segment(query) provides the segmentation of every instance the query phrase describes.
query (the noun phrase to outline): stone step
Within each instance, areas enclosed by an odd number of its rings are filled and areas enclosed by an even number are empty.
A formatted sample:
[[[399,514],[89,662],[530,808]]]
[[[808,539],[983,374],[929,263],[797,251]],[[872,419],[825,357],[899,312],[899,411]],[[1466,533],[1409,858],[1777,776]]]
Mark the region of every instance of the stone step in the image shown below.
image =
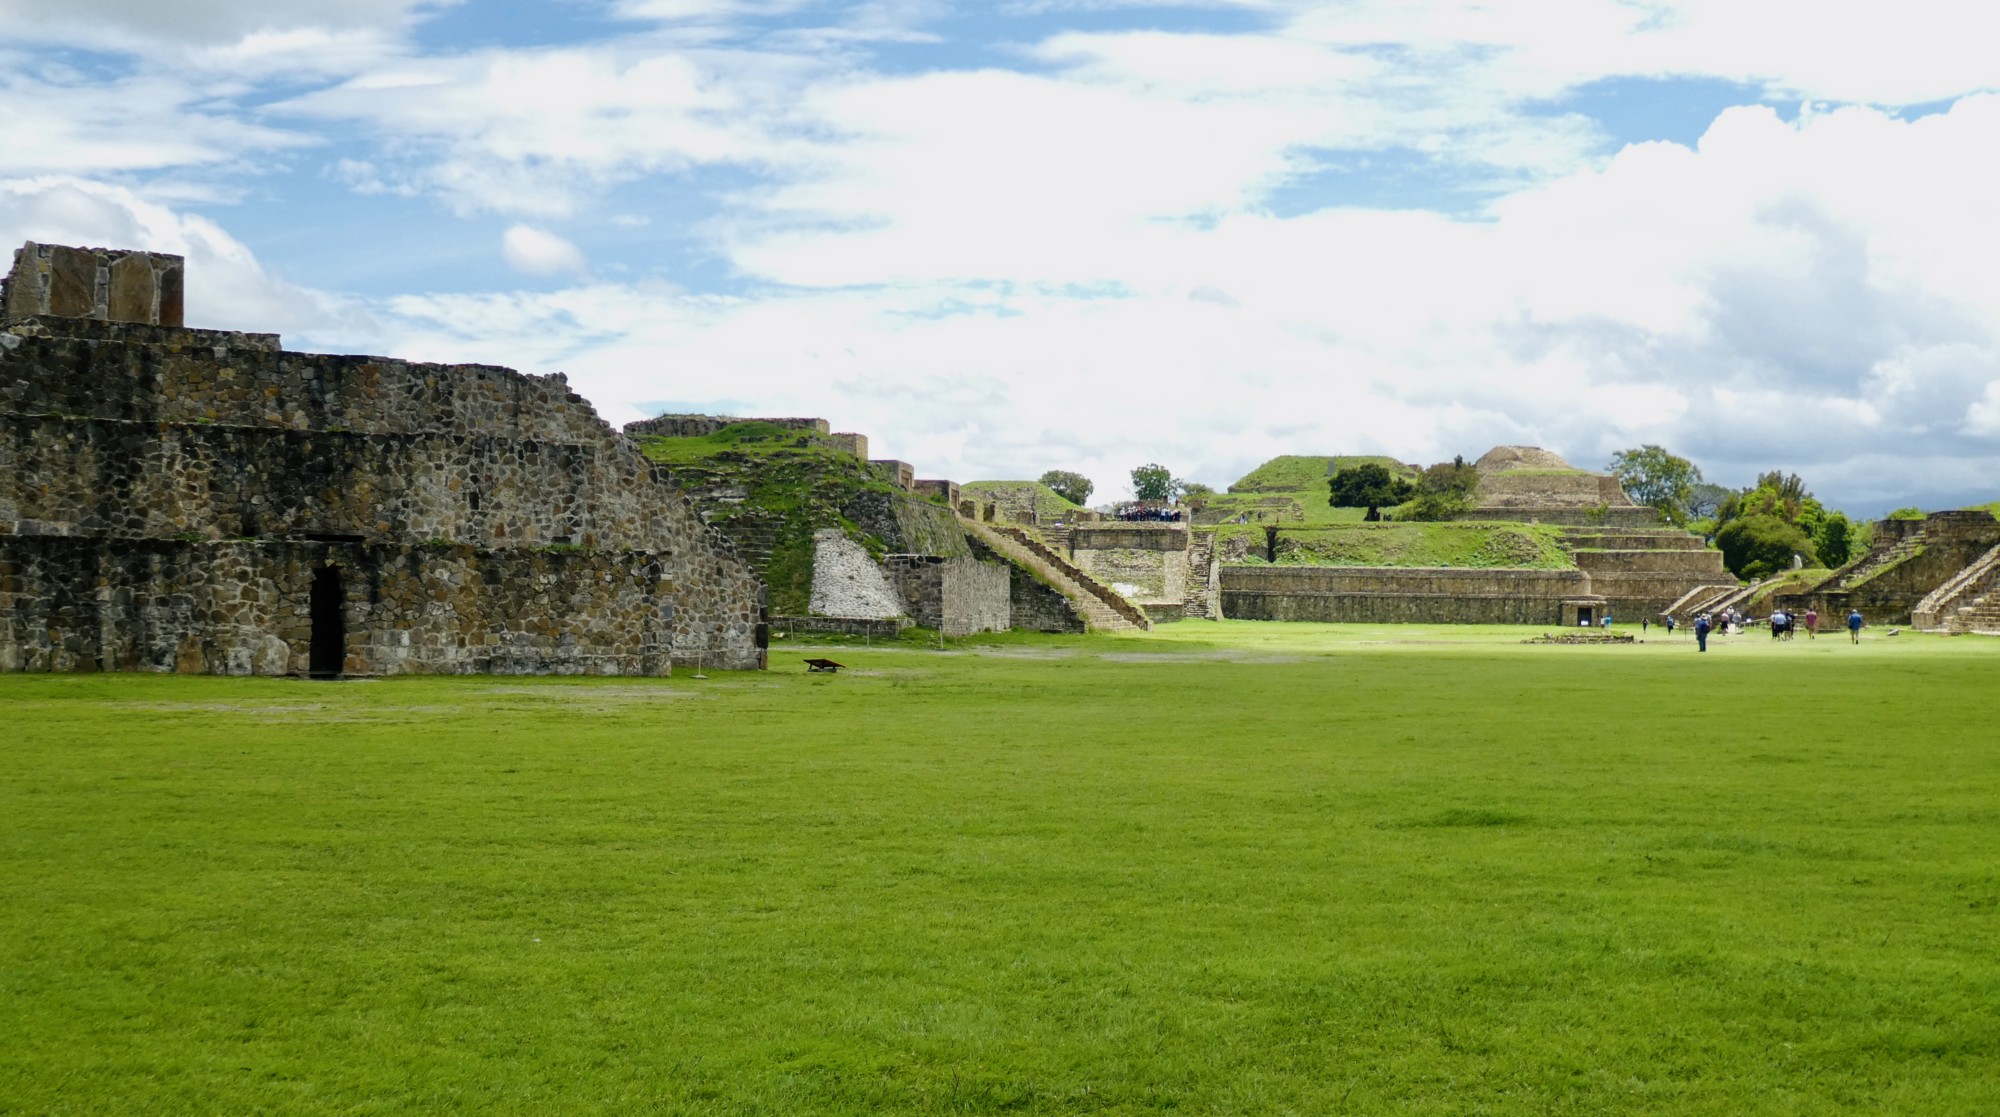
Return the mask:
[[[1149,629],[1152,625],[1143,612],[1128,604],[1129,615],[1104,598],[1112,592],[1071,567],[1052,552],[1043,554],[1048,549],[1017,528],[1000,528],[963,518],[961,522],[973,536],[995,551],[1036,574],[1068,599],[1091,631],[1113,632]]]

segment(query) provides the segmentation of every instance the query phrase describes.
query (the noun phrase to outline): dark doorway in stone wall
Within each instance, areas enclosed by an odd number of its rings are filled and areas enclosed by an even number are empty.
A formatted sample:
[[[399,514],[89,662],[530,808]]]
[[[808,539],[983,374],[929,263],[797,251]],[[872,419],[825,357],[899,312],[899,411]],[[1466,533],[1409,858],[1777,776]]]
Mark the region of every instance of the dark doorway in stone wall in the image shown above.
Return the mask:
[[[341,675],[344,665],[346,639],[344,609],[344,593],[340,568],[336,566],[324,566],[315,571],[310,593],[311,639],[309,657],[309,675],[314,678],[336,678]]]

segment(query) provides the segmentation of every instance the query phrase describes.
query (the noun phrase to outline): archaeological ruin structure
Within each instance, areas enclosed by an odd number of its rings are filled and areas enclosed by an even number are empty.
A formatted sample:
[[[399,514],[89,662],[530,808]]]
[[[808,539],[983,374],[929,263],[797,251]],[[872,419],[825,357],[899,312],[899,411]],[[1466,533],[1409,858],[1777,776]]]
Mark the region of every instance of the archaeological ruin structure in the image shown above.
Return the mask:
[[[177,256],[30,244],[20,251],[0,297],[0,670],[127,670],[280,675],[459,673],[666,674],[675,663],[757,669],[765,660],[764,590],[753,571],[634,444],[607,426],[560,375],[528,376],[503,368],[284,351],[275,335],[192,329],[181,324],[183,261]]]

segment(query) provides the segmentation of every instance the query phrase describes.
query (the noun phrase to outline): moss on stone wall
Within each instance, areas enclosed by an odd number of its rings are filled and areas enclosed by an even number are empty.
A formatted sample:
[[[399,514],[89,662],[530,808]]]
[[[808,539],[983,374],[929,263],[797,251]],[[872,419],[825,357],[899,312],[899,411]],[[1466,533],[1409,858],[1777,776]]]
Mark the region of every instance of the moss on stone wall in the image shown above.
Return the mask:
[[[1083,506],[1074,503],[1038,481],[977,481],[961,485],[961,499],[995,503],[1006,514],[1030,512],[1045,518],[1061,519],[1074,512],[1083,510]]]
[[[700,437],[636,436],[647,457],[668,466],[676,483],[691,493],[707,521],[728,537],[765,580],[774,614],[802,616],[809,612],[814,554],[813,532],[837,526],[879,558],[886,553],[919,553],[959,557],[971,554],[952,510],[899,489],[863,461],[803,432],[751,419]]]

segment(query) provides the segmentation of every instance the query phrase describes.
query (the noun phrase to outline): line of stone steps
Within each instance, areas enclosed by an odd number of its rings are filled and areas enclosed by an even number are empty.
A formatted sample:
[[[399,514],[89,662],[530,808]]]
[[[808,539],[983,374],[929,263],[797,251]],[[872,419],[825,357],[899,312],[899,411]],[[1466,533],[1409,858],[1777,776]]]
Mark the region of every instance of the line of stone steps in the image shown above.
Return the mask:
[[[2000,589],[1995,589],[1979,596],[1955,612],[1947,631],[1958,633],[2000,635]]]
[[[1924,549],[1926,533],[1919,529],[1890,547],[1879,551],[1871,550],[1837,571],[1821,584],[1812,589],[1815,594],[1850,592],[1883,570]]]
[[[971,535],[999,554],[1033,572],[1069,600],[1091,632],[1118,632],[1150,629],[1152,625],[1144,612],[1079,570],[1021,529],[991,525],[961,517],[961,523]]]
[[[1923,599],[1912,611],[1913,626],[1921,630],[1952,632],[2000,632],[2000,545],[1985,553]]]
[[[1211,585],[1210,579],[1215,559],[1216,532],[1195,532],[1190,534],[1190,545],[1187,558],[1187,587],[1182,607],[1183,617],[1190,619],[1214,619],[1219,603],[1210,593]]]
[[[1662,614],[1683,618],[1690,618],[1705,612],[1712,612],[1716,604],[1726,598],[1736,595],[1744,588],[1740,584],[1700,586],[1690,591],[1662,610]]]

